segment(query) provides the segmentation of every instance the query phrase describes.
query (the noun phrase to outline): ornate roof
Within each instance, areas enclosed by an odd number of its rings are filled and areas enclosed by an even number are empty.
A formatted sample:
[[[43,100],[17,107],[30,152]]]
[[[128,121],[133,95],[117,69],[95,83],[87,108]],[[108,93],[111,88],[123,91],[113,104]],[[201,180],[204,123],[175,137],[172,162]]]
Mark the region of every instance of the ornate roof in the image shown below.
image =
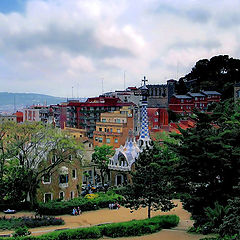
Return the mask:
[[[138,145],[133,137],[129,137],[125,143],[125,145],[123,146],[121,145],[117,150],[116,148],[114,156],[110,159],[110,164],[109,162],[108,168],[112,170],[127,171],[131,171],[132,164],[134,163],[136,158],[137,158],[140,151],[140,149],[138,146]]]

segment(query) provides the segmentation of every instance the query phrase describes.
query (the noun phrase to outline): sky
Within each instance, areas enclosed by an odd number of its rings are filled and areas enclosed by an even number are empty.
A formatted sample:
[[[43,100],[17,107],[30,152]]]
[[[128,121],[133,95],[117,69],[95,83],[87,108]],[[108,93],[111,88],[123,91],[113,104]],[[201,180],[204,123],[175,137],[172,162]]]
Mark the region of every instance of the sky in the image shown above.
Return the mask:
[[[0,92],[32,92],[64,97],[88,97],[97,96],[103,92],[122,90],[128,86],[140,86],[143,76],[147,77],[150,84],[164,84],[169,79],[178,79],[190,72],[198,60],[219,55],[228,55],[234,58],[240,58],[240,1],[235,0],[99,0],[0,0]]]

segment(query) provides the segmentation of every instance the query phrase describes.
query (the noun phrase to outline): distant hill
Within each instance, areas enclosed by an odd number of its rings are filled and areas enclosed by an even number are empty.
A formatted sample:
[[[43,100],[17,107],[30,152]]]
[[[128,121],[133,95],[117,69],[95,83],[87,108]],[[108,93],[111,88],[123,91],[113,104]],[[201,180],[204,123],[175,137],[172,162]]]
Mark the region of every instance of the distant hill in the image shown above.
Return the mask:
[[[28,93],[14,93],[4,92],[0,92],[0,105],[14,105],[14,100],[16,105],[27,105],[46,104],[47,102],[47,105],[52,104],[56,104],[61,102],[66,101],[66,98],[56,97],[51,96],[42,94]],[[14,99],[15,97],[15,101]]]
[[[12,112],[15,110],[21,110],[25,107],[27,106],[36,105],[45,105],[58,104],[62,102],[64,102],[68,99],[61,97],[56,97],[48,95],[32,93],[18,93],[0,92],[0,112]],[[86,99],[82,98],[81,97],[80,101],[84,101]],[[15,104],[15,109],[14,108],[14,102]]]

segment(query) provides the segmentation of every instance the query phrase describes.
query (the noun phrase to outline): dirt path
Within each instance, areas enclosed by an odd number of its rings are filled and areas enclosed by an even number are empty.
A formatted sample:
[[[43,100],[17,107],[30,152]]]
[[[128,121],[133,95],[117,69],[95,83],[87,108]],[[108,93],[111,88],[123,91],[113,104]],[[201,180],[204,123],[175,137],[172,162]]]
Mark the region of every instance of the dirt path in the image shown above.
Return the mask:
[[[65,221],[65,225],[61,226],[55,226],[35,228],[30,230],[32,233],[32,235],[36,235],[43,234],[43,232],[47,232],[52,231],[56,229],[73,228],[83,227],[95,225],[105,223],[120,222],[129,221],[135,219],[143,219],[147,218],[147,209],[140,209],[131,213],[130,210],[122,207],[118,210],[114,210],[104,209],[94,211],[86,212],[79,216],[75,216],[65,215],[59,216]],[[171,212],[164,213],[160,211],[152,212],[152,216],[161,215],[175,214],[180,217],[180,221],[179,225],[175,228],[167,230],[167,229],[154,234],[139,237],[123,238],[118,238],[122,240],[124,239],[155,240],[198,240],[204,237],[203,235],[195,235],[186,233],[186,230],[194,223],[190,218],[190,214],[186,211],[182,209],[182,204],[178,199],[174,201],[178,206],[170,211]],[[23,213],[19,212],[12,216],[18,217],[21,216],[32,216],[34,213]],[[0,233],[0,235],[4,234],[8,234],[13,231],[4,231]],[[5,214],[0,214],[1,217]]]

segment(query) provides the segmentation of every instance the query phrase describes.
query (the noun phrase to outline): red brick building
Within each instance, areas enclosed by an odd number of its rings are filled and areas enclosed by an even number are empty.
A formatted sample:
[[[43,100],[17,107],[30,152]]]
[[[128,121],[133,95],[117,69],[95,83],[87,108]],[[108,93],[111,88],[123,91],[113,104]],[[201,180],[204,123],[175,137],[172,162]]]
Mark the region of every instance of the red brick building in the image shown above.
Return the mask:
[[[154,131],[163,127],[163,126],[167,126],[169,122],[168,119],[168,114],[167,109],[163,108],[147,108],[148,117],[149,123],[149,127],[150,131]]]
[[[100,122],[100,114],[106,112],[111,112],[115,111],[120,110],[121,107],[126,106],[132,106],[135,104],[131,103],[126,103],[122,102],[119,98],[109,97],[96,97],[94,98],[90,98],[85,102],[69,102],[67,108],[67,119],[66,126],[68,127],[86,129],[88,137],[93,138],[93,133],[96,129],[96,122]]]
[[[186,114],[190,114],[194,108],[204,112],[207,111],[207,107],[214,102],[220,102],[220,100],[221,94],[215,91],[202,91],[199,93],[192,93],[190,92],[185,95],[178,95],[174,94],[170,100],[169,107],[169,109],[178,114],[184,115]]]

